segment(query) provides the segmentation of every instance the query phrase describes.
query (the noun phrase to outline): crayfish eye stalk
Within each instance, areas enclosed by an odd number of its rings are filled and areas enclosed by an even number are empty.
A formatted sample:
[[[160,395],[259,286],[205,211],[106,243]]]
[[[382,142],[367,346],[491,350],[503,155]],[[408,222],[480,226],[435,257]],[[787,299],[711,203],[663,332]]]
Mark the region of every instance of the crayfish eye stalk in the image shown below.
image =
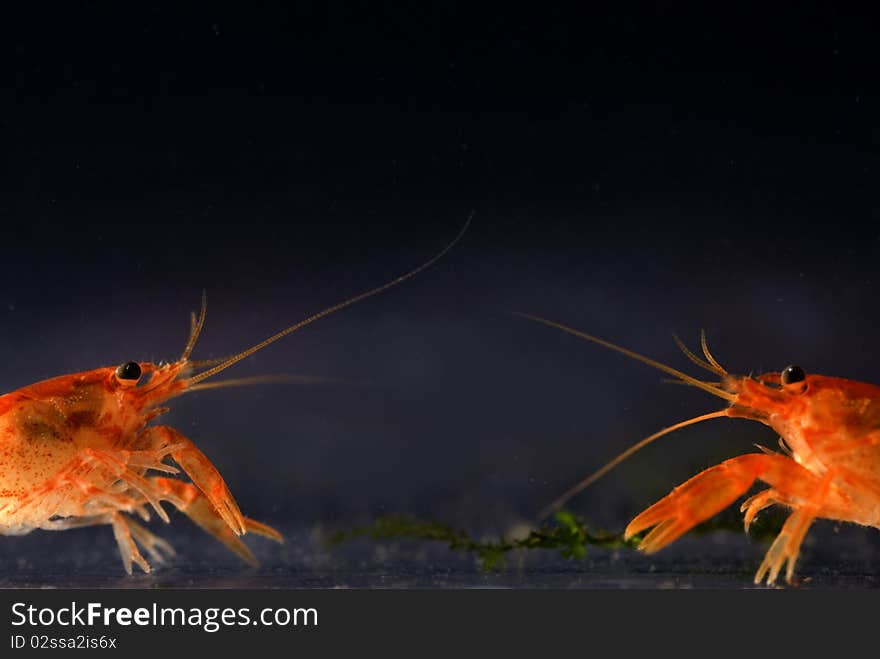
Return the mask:
[[[803,369],[796,365],[789,365],[780,373],[780,382],[784,391],[795,394],[803,393],[806,389],[806,375]]]
[[[141,378],[142,372],[141,366],[136,362],[131,361],[120,365],[116,369],[114,375],[118,383],[123,386],[135,386]]]

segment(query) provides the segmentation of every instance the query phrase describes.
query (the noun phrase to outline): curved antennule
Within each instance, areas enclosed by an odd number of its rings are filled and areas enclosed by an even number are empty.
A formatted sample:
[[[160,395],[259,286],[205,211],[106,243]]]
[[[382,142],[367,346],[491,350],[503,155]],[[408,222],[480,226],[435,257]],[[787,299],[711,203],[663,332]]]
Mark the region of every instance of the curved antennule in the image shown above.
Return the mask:
[[[710,364],[717,369],[717,372],[722,375],[728,375],[727,371],[718,363],[709,350],[705,330],[701,330],[701,346],[704,355]]]
[[[188,379],[187,384],[193,385],[206,379],[220,372],[282,338],[299,330],[312,323],[365,299],[383,292],[413,277],[431,266],[439,260],[457,244],[467,230],[474,214],[472,210],[464,225],[455,238],[436,255],[418,267],[382,285],[369,290],[343,301],[316,313],[309,317],[286,328],[255,345],[229,358],[218,365]],[[200,328],[200,324],[196,322],[196,326]],[[195,329],[192,334],[197,336]]]
[[[727,410],[720,410],[683,421],[663,429],[647,437],[633,445],[586,478],[579,482],[539,512],[539,519],[543,519],[559,509],[574,496],[585,489],[612,469],[635,453],[655,440],[675,430],[707,420],[727,416]]]
[[[198,339],[206,318],[206,291],[202,290],[201,307],[198,317],[193,312],[191,315],[191,325],[190,334],[188,338],[187,343],[181,356],[179,361],[184,361],[188,359]]]
[[[702,368],[718,375],[723,375],[727,372],[717,367],[711,363],[699,357],[690,350],[681,340],[676,334],[673,334],[673,339],[680,351],[692,362]]]
[[[736,400],[736,395],[686,374],[672,367],[615,344],[544,318],[520,312],[514,312],[515,315],[555,328],[623,354],[631,358],[642,362],[676,377],[686,383],[704,390],[714,395],[732,402]]]

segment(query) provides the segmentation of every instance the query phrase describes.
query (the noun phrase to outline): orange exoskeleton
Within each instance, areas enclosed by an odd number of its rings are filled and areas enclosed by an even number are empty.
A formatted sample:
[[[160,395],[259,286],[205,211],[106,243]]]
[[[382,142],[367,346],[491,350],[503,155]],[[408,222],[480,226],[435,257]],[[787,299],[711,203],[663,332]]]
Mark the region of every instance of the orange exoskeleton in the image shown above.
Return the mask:
[[[431,266],[456,244],[469,225],[470,218],[454,240],[429,261],[396,279],[320,311],[233,356],[219,360],[197,361],[189,359],[205,320],[204,296],[199,316],[192,314],[190,335],[181,357],[172,363],[127,362],[122,365],[60,376],[24,387],[0,397],[0,535],[24,534],[36,529],[57,530],[104,524],[111,526],[126,570],[130,575],[133,562],[148,573],[151,566],[140,553],[139,546],[156,562],[173,553],[170,546],[134,519],[134,515],[147,522],[152,511],[167,523],[169,519],[162,502],[170,503],[247,562],[256,563],[254,556],[238,536],[250,532],[282,542],[282,536],[273,528],[244,516],[218,470],[193,442],[171,426],[149,424],[168,409],[163,404],[182,393],[210,388],[253,383],[270,378],[244,378],[201,384],[207,379],[280,339],[324,317],[399,284]],[[189,482],[173,476],[183,471]]]
[[[562,495],[544,510],[553,511],[645,445],[674,430],[706,420],[723,417],[745,418],[763,423],[780,435],[781,454],[759,446],[761,452],[736,456],[699,473],[633,519],[625,529],[626,539],[651,528],[638,547],[650,553],[660,550],[699,523],[711,517],[745,494],[757,480],[770,486],[744,501],[741,507],[746,531],[759,511],[777,503],[792,510],[757,571],[754,583],[774,583],[785,565],[785,580],[791,583],[801,544],[814,519],[825,518],[880,528],[880,386],[834,377],[807,374],[798,365],[752,377],[729,374],[710,354],[704,333],[701,338],[704,360],[675,340],[688,359],[717,376],[717,382],[702,381],[671,367],[604,340],[536,316],[519,314],[529,319],[550,326],[621,353],[674,376],[679,382],[697,387],[729,402],[727,408],[674,424],[638,442]]]

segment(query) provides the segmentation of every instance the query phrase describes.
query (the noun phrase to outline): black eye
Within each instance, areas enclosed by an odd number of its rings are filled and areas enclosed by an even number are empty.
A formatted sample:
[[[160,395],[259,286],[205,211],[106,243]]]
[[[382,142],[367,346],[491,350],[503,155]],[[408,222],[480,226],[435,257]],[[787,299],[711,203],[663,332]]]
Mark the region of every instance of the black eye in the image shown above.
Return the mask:
[[[794,384],[805,381],[806,376],[804,371],[801,367],[794,365],[789,365],[781,372],[781,384],[786,385]]]
[[[142,372],[138,363],[134,362],[128,362],[116,368],[116,377],[122,380],[138,380],[140,377]]]

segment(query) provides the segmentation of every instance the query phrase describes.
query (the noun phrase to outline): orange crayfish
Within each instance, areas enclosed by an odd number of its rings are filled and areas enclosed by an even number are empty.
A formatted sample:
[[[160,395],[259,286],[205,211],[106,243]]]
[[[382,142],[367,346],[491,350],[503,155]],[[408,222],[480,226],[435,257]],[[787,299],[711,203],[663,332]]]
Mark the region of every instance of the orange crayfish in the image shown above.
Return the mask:
[[[697,524],[715,515],[746,493],[757,480],[770,486],[744,501],[741,506],[746,532],[759,511],[777,503],[792,510],[756,572],[755,583],[774,584],[784,565],[786,582],[791,582],[802,542],[813,521],[819,517],[880,528],[880,386],[829,376],[808,374],[797,365],[753,377],[729,374],[710,353],[704,333],[701,338],[704,360],[675,339],[686,358],[718,377],[717,382],[704,381],[615,344],[549,320],[526,314],[517,314],[624,354],[674,376],[679,382],[699,388],[729,402],[726,408],[676,423],[640,441],[562,495],[543,512],[547,515],[642,447],[679,428],[720,417],[746,418],[765,424],[779,434],[782,454],[760,447],[762,452],[737,456],[702,471],[634,518],[625,529],[626,539],[651,528],[638,547],[651,554],[667,546]]]
[[[205,322],[205,299],[198,316],[192,314],[189,338],[180,357],[172,363],[127,362],[120,365],[60,376],[24,387],[0,397],[0,535],[22,535],[36,529],[61,530],[94,525],[111,525],[126,572],[131,573],[133,562],[148,573],[151,566],[139,552],[139,546],[156,562],[173,553],[172,547],[133,518],[149,521],[151,510],[167,523],[169,519],[162,502],[170,503],[247,562],[256,563],[254,556],[238,536],[250,532],[282,542],[277,530],[243,515],[217,468],[193,442],[171,426],[148,424],[167,410],[164,403],[188,391],[258,382],[267,378],[244,378],[202,384],[204,381],[280,339],[328,315],[391,288],[425,270],[449,251],[466,231],[470,218],[453,241],[429,261],[396,279],[320,311],[237,354],[220,360],[194,361],[189,358]],[[183,471],[190,482],[172,476]],[[178,466],[167,463],[170,457]]]

